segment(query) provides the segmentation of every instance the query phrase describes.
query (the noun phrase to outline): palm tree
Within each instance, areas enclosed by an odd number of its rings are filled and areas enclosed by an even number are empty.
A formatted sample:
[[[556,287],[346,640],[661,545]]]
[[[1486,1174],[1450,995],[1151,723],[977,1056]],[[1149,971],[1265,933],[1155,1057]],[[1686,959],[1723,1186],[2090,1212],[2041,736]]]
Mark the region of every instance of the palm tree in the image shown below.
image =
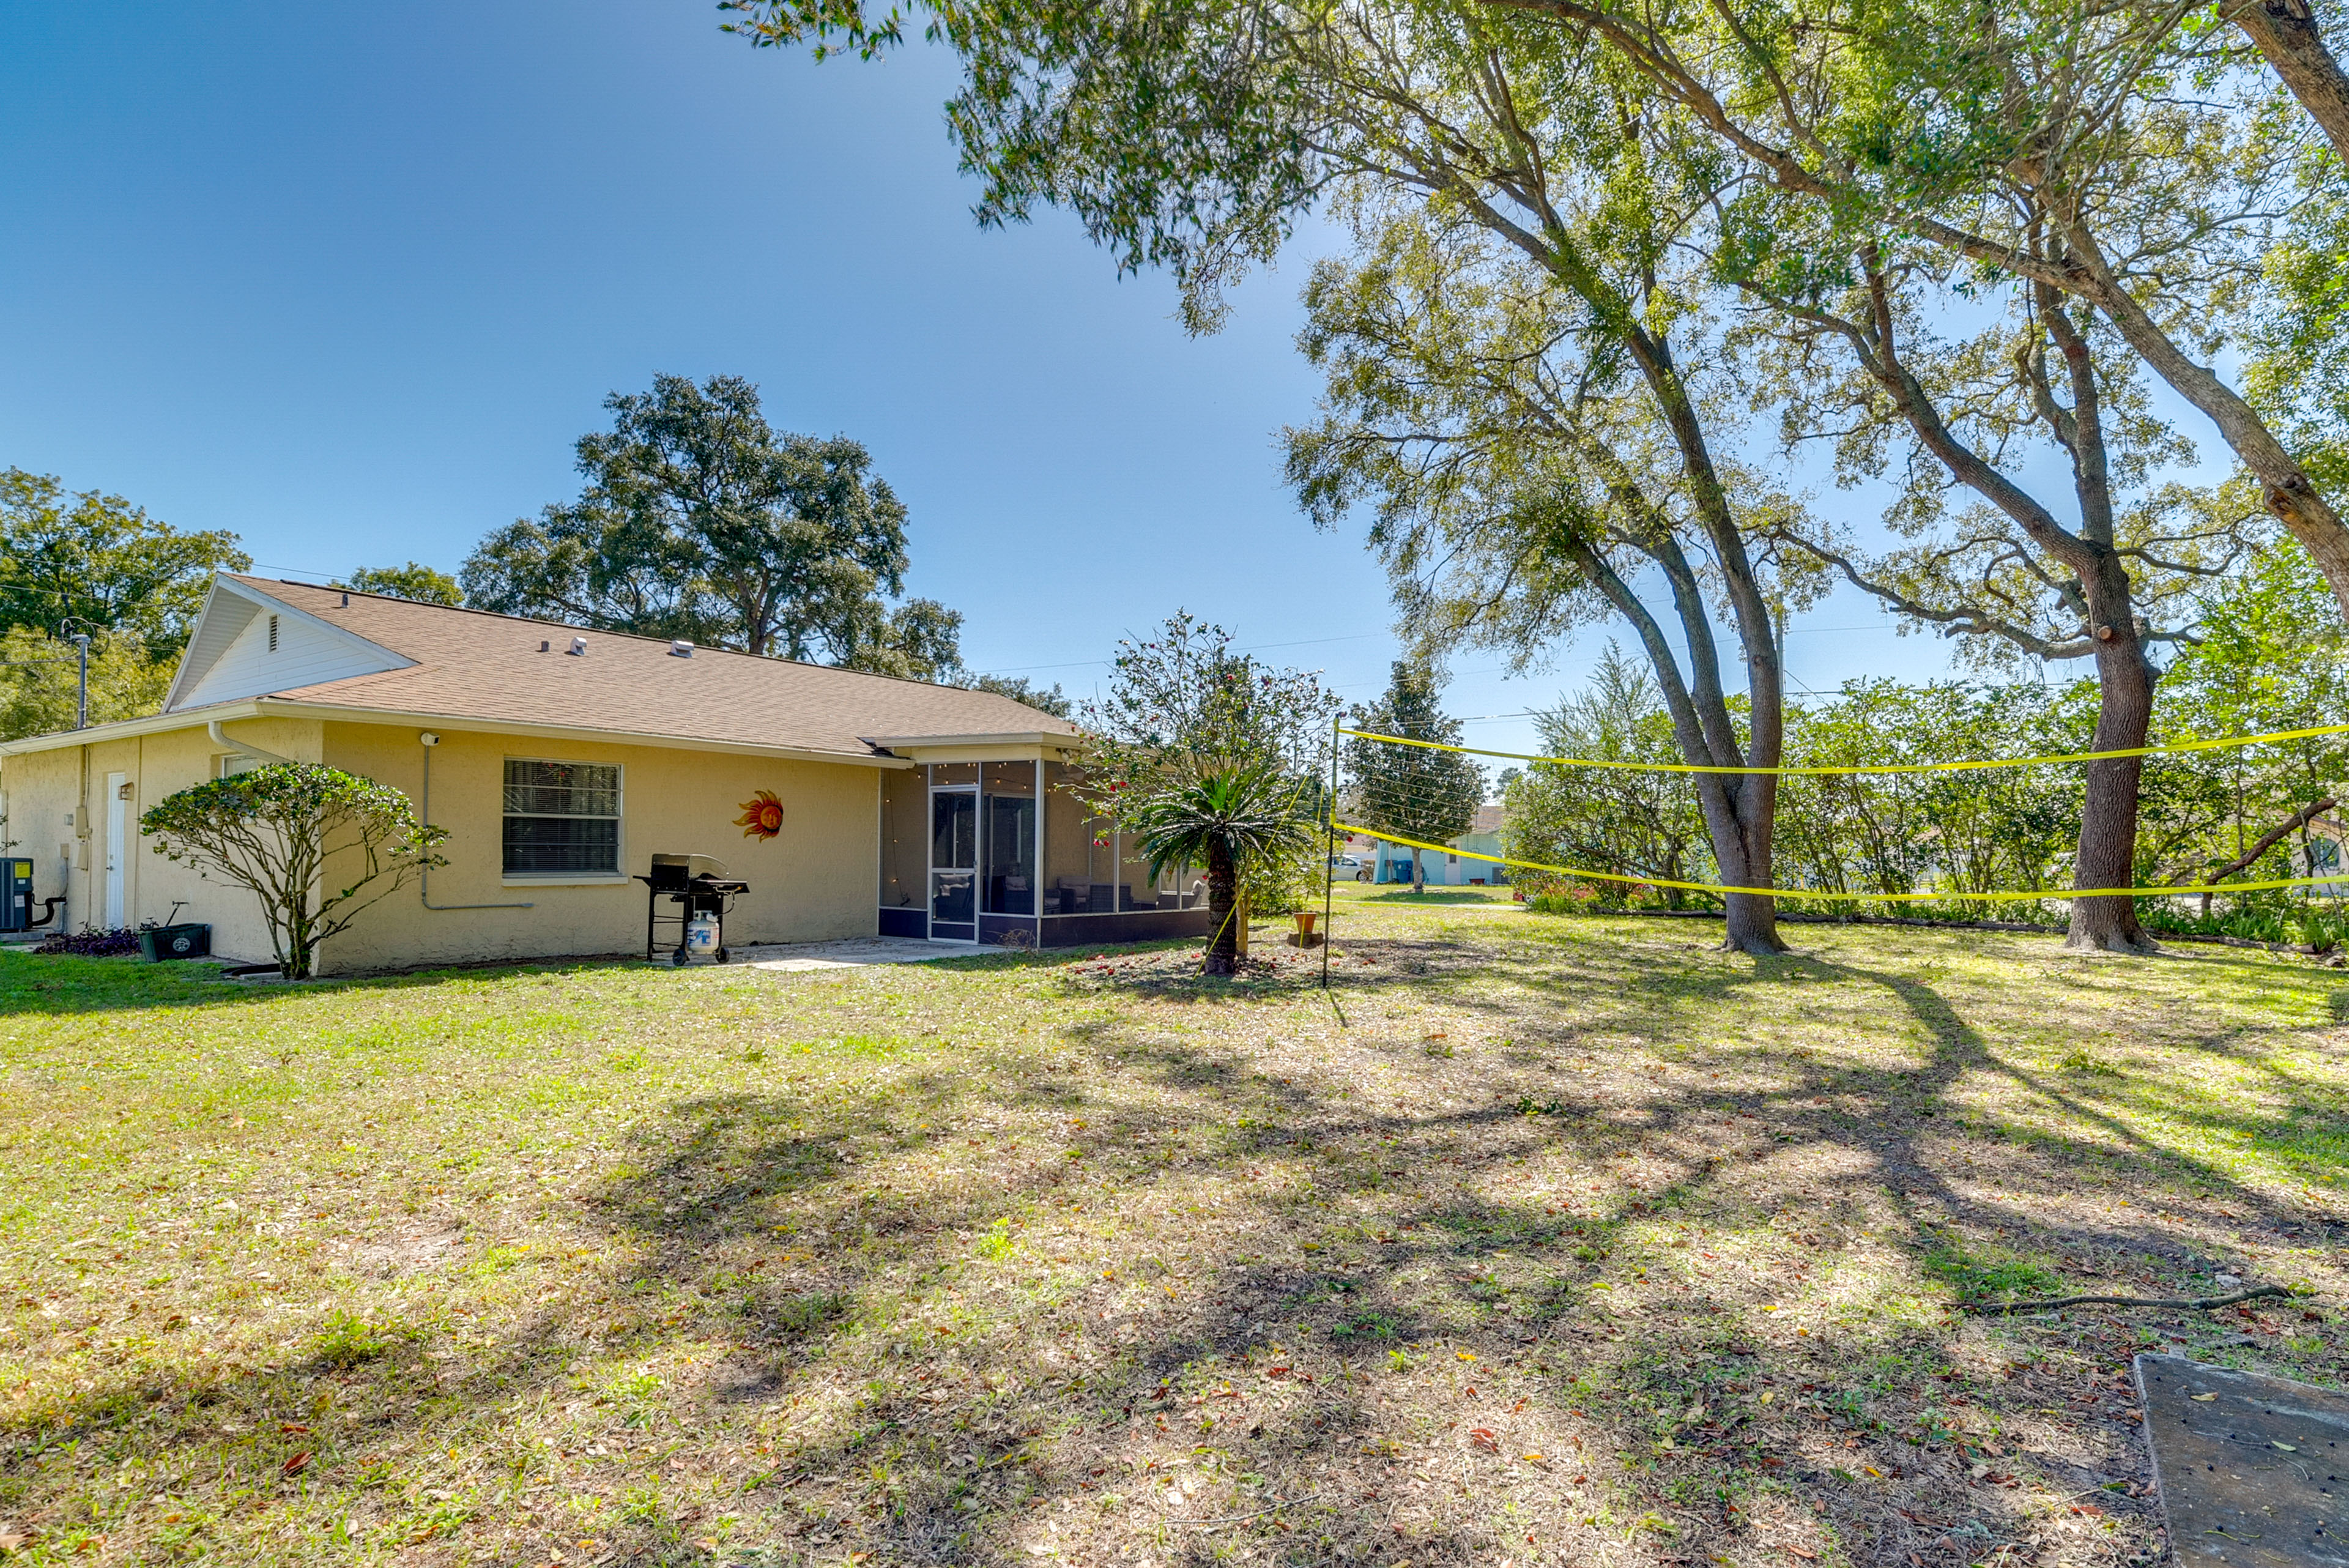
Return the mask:
[[[1196,775],[1128,808],[1127,820],[1149,862],[1154,880],[1169,866],[1205,864],[1216,926],[1205,956],[1204,974],[1227,976],[1236,973],[1238,946],[1236,909],[1238,870],[1245,861],[1309,849],[1316,840],[1308,788],[1271,767],[1247,765]]]

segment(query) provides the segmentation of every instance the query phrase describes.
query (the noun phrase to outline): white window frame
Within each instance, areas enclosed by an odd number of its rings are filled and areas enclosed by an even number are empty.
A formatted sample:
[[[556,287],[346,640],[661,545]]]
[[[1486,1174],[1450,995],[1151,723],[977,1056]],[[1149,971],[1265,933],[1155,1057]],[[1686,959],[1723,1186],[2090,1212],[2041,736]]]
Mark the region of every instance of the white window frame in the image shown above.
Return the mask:
[[[626,800],[626,766],[622,763],[530,755],[502,756],[498,777],[501,876],[503,886],[601,886],[623,884],[630,880],[625,868],[627,864]],[[616,815],[610,819],[616,823],[615,869],[610,872],[519,872],[503,869],[503,824],[512,815],[539,815],[508,813],[503,805],[505,766],[513,762],[543,763],[560,766],[609,768],[615,773]],[[577,820],[608,820],[601,817],[582,817]]]
[[[260,758],[249,753],[230,752],[216,754],[214,761],[213,774],[214,779],[222,780],[254,771],[263,765]]]

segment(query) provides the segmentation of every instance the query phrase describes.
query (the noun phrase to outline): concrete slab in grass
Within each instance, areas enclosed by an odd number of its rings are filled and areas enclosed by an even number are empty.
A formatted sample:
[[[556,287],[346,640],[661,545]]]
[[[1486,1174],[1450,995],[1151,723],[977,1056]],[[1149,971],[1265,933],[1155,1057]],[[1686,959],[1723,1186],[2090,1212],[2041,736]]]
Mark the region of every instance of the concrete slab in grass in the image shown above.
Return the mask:
[[[2349,1394],[2159,1354],[2140,1355],[2134,1364],[2172,1551],[2186,1568],[2349,1568]]]

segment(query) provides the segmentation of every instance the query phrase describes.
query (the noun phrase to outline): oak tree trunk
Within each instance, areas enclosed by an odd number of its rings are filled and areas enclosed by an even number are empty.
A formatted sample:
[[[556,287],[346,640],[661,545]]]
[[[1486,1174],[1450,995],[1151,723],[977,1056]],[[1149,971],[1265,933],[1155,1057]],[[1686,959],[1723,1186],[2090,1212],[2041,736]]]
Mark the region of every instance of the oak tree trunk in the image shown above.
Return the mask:
[[[1682,755],[1691,763],[1707,766],[1778,766],[1783,746],[1783,669],[1767,614],[1739,611],[1736,620],[1749,678],[1751,750],[1742,753],[1736,742],[1735,722],[1722,691],[1715,645],[1695,576],[1676,541],[1662,532],[1644,551],[1665,571],[1687,644],[1693,682],[1683,682],[1677,657],[1656,618],[1608,563],[1588,545],[1575,545],[1570,556],[1636,628],[1647,650]],[[1777,779],[1772,774],[1693,774],[1717,868],[1724,884],[1769,888]],[[1776,929],[1774,896],[1725,894],[1724,949],[1760,956],[1787,950]],[[1715,555],[1744,564],[1742,544],[1734,558],[1724,549]]]
[[[2118,557],[2107,555],[2097,572],[2085,576],[2100,694],[2099,716],[2091,751],[2125,750],[2147,745],[2157,679],[2135,628],[2128,577]],[[2134,885],[2142,757],[2104,759],[2086,763],[2083,813],[2075,860],[2075,888],[2125,888]],[[2073,899],[2066,946],[2075,949],[2135,953],[2151,952],[2158,946],[2139,924],[2132,897],[2118,895]]]
[[[1725,885],[1758,888],[1773,886],[1773,830],[1777,780],[1773,775],[1698,775],[1700,798],[1721,879]],[[1782,953],[1788,950],[1776,927],[1775,897],[1733,892],[1724,896],[1725,914],[1724,950],[1759,956]],[[1725,781],[1739,776],[1736,785]]]
[[[2349,165],[2349,78],[2325,46],[2314,16],[2311,0],[2238,0],[2223,13],[2253,42],[2277,76],[2319,124],[2344,165]]]

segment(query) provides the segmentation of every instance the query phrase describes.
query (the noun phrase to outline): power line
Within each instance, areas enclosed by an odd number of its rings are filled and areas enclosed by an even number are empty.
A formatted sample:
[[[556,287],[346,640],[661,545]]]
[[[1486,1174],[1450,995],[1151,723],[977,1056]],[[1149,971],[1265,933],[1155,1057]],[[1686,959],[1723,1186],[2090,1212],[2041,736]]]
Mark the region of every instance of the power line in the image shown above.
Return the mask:
[[[1392,634],[1382,631],[1237,647],[1228,651],[1241,653],[1381,638]],[[1020,667],[994,667],[992,673],[1014,674],[1045,670],[1105,667],[1114,664],[1113,658]]]

